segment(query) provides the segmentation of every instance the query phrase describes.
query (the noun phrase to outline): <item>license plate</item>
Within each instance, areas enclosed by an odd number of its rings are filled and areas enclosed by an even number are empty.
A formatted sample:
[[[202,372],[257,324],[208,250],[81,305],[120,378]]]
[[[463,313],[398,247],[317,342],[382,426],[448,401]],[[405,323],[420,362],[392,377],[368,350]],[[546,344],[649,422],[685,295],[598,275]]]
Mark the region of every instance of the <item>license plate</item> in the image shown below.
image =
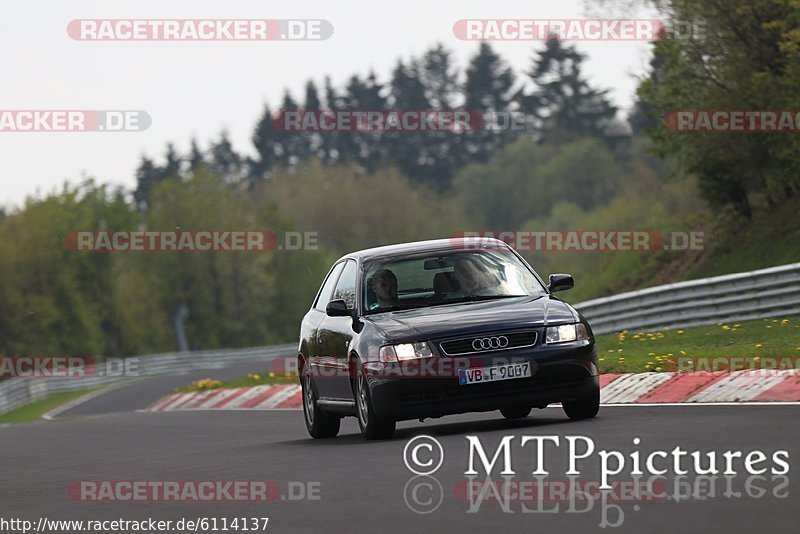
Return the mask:
[[[519,363],[477,368],[459,369],[459,381],[460,385],[467,385],[479,383],[499,381],[529,377],[533,376],[530,362],[523,363]]]

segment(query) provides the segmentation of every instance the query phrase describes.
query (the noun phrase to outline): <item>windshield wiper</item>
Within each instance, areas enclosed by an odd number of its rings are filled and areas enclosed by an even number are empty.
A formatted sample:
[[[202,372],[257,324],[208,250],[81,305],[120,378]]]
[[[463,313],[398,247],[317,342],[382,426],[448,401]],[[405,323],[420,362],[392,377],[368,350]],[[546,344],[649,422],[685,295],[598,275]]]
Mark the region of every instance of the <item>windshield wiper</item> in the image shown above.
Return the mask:
[[[474,302],[499,299],[527,297],[531,295],[477,295],[475,296],[468,296],[456,302]]]
[[[425,306],[413,305],[398,305],[392,306],[382,307],[370,310],[366,310],[365,315],[395,311],[407,310],[419,308]]]

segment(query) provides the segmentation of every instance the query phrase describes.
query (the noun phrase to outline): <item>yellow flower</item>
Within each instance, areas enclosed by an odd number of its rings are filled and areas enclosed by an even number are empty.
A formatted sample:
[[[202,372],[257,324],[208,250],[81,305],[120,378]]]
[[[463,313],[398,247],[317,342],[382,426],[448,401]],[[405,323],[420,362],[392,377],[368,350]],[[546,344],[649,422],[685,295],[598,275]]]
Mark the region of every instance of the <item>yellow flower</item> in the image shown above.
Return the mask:
[[[655,371],[659,372],[663,369],[661,367],[657,367],[656,366]]]
[[[684,334],[684,331],[682,330],[678,330],[676,333],[680,335]]]
[[[760,360],[760,357],[759,356],[755,356],[753,359],[756,361]]]
[[[738,328],[742,325],[739,324],[736,324],[735,323],[734,328]]]
[[[260,375],[256,374],[253,374],[253,379],[255,380],[259,380],[261,379]]]
[[[755,348],[762,348],[763,346],[763,344],[759,343],[754,345]]]
[[[270,378],[274,378],[275,376],[274,372],[269,372],[267,376]]]
[[[722,328],[722,329],[728,331],[726,330],[730,330],[730,327],[728,325],[724,325]]]

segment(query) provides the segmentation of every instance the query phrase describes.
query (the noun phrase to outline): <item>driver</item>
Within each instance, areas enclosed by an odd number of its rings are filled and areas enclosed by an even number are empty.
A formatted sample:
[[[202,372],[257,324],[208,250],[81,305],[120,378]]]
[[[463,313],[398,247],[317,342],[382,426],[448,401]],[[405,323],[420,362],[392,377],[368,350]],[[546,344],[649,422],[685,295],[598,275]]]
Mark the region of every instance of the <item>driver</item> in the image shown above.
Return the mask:
[[[391,307],[399,305],[398,292],[398,282],[395,274],[389,269],[380,269],[372,276],[371,286],[377,298],[377,304],[373,304],[370,308],[382,308]]]

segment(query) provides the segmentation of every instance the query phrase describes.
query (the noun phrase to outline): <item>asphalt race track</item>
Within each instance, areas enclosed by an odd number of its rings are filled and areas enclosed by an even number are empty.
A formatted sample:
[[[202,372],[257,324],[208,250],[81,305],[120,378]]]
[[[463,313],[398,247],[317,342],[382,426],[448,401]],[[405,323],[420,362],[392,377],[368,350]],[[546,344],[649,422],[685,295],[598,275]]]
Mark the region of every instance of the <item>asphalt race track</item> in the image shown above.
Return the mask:
[[[233,365],[218,369],[195,371],[181,375],[171,375],[154,377],[123,384],[108,391],[61,414],[62,417],[93,415],[141,410],[160,399],[165,395],[172,392],[175,388],[183,386],[200,379],[211,377],[221,380],[232,380],[254,372],[263,372],[267,364],[260,366],[251,362]]]
[[[634,406],[604,407],[596,420],[569,423],[559,408],[534,411],[528,419],[510,423],[494,412],[399,424],[394,440],[369,443],[361,438],[354,418],[345,419],[338,439],[312,440],[307,436],[300,411],[238,411],[145,413],[129,411],[102,414],[96,406],[144,407],[158,388],[177,377],[130,385],[100,397],[58,421],[0,427],[3,472],[0,481],[3,515],[28,519],[143,519],[170,520],[207,518],[270,517],[267,532],[484,532],[489,530],[520,532],[574,532],[598,530],[624,532],[796,532],[800,511],[795,471],[800,452],[800,431],[796,406]],[[677,447],[698,451],[757,450],[788,449],[792,469],[786,477],[748,475],[707,477],[706,481],[664,479],[659,481],[662,497],[652,500],[604,502],[588,499],[571,505],[566,502],[466,502],[463,490],[469,450],[466,435],[477,435],[491,454],[503,436],[514,435],[514,462],[520,478],[531,480],[532,451],[518,447],[521,435],[580,435],[592,438],[598,448],[631,451],[633,437],[640,437],[642,452]],[[67,486],[74,480],[273,480],[281,488],[281,497],[269,502],[82,502],[68,497]],[[404,464],[404,447],[411,438],[425,433],[439,439],[445,454],[441,468],[431,477],[415,477]],[[560,449],[548,455],[546,465],[555,480],[565,480],[566,453]],[[580,479],[598,481],[601,472],[595,462],[583,466]],[[302,491],[318,491],[319,499],[294,500],[290,494],[290,480],[296,496]],[[501,481],[498,468],[492,478]]]

